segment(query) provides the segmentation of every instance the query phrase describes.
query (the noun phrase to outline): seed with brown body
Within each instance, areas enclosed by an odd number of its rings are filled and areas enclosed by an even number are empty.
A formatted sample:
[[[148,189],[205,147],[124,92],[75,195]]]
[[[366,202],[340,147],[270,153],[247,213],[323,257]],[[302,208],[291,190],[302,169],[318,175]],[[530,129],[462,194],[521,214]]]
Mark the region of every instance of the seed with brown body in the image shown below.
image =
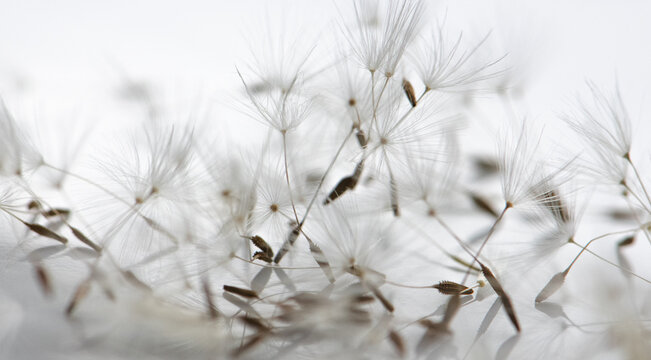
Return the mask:
[[[41,225],[34,223],[23,222],[23,224],[29,228],[32,231],[42,236],[50,238],[58,241],[63,244],[67,244],[68,240],[64,237],[45,227]]]
[[[468,295],[473,294],[474,290],[463,285],[450,281],[442,281],[437,284],[433,285],[432,287],[438,290],[441,294],[448,295]]]
[[[412,85],[408,80],[404,79],[403,82],[403,89],[412,107],[415,107],[417,104],[417,99]]]
[[[258,298],[258,297],[257,293],[251,290],[237,287],[233,286],[225,285],[223,287],[224,291],[230,292],[239,295],[243,297],[252,298]]]
[[[35,269],[37,277],[38,280],[42,290],[43,290],[44,295],[48,296],[52,293],[52,289],[50,279],[49,281],[49,276],[44,268],[40,265],[35,265]]]
[[[253,254],[252,260],[260,259],[271,264],[274,253],[271,247],[266,242],[262,237],[256,235],[249,238],[253,244],[261,250]]]

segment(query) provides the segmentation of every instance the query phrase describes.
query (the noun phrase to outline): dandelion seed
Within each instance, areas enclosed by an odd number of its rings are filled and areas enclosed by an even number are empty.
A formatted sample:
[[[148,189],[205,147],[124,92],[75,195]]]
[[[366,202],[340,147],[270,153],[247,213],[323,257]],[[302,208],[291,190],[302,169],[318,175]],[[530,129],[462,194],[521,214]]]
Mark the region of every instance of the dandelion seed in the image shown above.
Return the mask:
[[[324,202],[324,206],[335,200],[340,196],[344,194],[346,191],[354,189],[356,187],[358,180],[355,176],[348,176],[341,179],[330,193],[327,198]]]
[[[247,298],[258,298],[258,294],[254,291],[247,289],[237,287],[233,286],[225,285],[223,287],[224,291],[230,292],[241,296]]]
[[[249,351],[261,342],[268,336],[268,332],[263,332],[253,336],[253,337],[241,346],[232,352],[232,356],[237,358],[241,356],[245,353]]]
[[[202,285],[203,291],[207,306],[208,314],[211,319],[217,319],[219,316],[219,312],[213,301],[213,296],[208,279],[205,276],[202,280]]]
[[[41,211],[41,215],[47,218],[50,217],[59,216],[65,219],[68,219],[70,214],[70,210],[66,209],[58,208],[54,208],[56,209],[52,209],[45,211]]]
[[[517,317],[516,317],[514,308],[511,302],[510,298],[505,292],[502,287],[500,283],[490,270],[490,269],[485,266],[481,263],[479,263],[481,267],[482,272],[497,295],[502,299],[502,303],[509,318],[514,326],[519,333],[520,331],[520,326]]]
[[[392,303],[387,299],[386,298],[378,288],[374,286],[370,286],[373,293],[378,299],[386,309],[386,310],[390,312],[394,312],[395,309]]]
[[[417,99],[412,85],[408,80],[404,79],[403,80],[403,89],[412,107],[415,107],[417,104]]]
[[[468,295],[473,294],[474,290],[463,285],[450,281],[442,281],[437,284],[433,285],[432,287],[438,290],[441,294],[448,295]]]
[[[21,132],[15,120],[5,105],[4,101],[0,97],[0,175],[21,177],[26,169],[36,168],[43,164],[43,158],[28,141],[29,138]]]
[[[91,286],[90,280],[85,280],[78,286],[72,298],[67,307],[65,312],[67,316],[71,316],[74,311],[82,300],[87,296],[90,290],[90,284]]]
[[[272,248],[269,246],[263,238],[257,235],[253,236],[249,238],[256,247],[258,247],[261,251],[254,253],[252,260],[259,259],[269,263],[271,263],[274,255]]]
[[[313,257],[324,273],[328,279],[330,283],[335,283],[335,278],[329,263],[325,255],[318,245],[314,243],[311,239],[308,238],[309,247]]]
[[[617,247],[620,248],[632,245],[634,243],[635,239],[635,235],[632,235],[622,240],[617,243]]]
[[[399,217],[400,215],[400,211],[399,200],[397,184],[395,179],[392,175],[390,181],[390,192],[391,206],[394,216]]]
[[[102,248],[91,240],[75,227],[69,225],[68,227],[72,232],[75,237],[82,242],[90,247],[97,252],[101,254],[102,250]]]
[[[53,239],[62,243],[63,244],[67,244],[68,240],[64,237],[45,227],[41,225],[33,223],[30,223],[22,221],[22,223],[26,226],[32,231],[42,236]]]
[[[256,294],[261,292],[266,286],[270,279],[272,271],[271,267],[263,267],[256,275],[251,282],[251,290]]]
[[[367,3],[354,2],[354,7],[357,23],[357,29],[343,26],[344,36],[349,43],[359,63],[372,74],[381,69],[388,79],[393,75],[407,47],[415,35],[423,12],[423,2],[410,0],[402,2],[390,2],[385,15],[385,19],[379,24],[375,21],[368,20],[377,18],[373,8]]]
[[[357,164],[352,175],[343,178],[339,181],[335,187],[330,193],[324,202],[324,206],[335,200],[349,190],[354,190],[358,182],[364,168],[364,160],[360,160]]]
[[[474,167],[478,170],[479,176],[483,177],[499,173],[499,166],[497,161],[491,158],[481,157],[473,157],[473,163]]]
[[[389,333],[389,339],[393,345],[397,352],[400,357],[404,357],[406,353],[406,346],[403,339],[397,331],[393,330],[392,329]]]
[[[42,206],[39,201],[35,200],[31,200],[27,205],[27,209],[30,210],[37,209],[41,209],[42,207]]]
[[[152,292],[153,291],[151,287],[138,278],[132,271],[128,270],[124,271],[122,271],[122,275],[124,276],[127,281],[139,288],[144,290],[148,292]]]
[[[291,279],[285,272],[283,269],[276,267],[273,268],[275,274],[288,291],[292,292],[296,291],[296,287],[294,283]]]
[[[241,316],[237,318],[242,321],[245,325],[251,326],[259,330],[260,331],[268,331],[270,330],[268,325],[264,323],[261,319],[248,316],[244,315],[246,316]]]
[[[499,296],[493,303],[482,320],[477,332],[476,338],[478,338],[486,332],[502,305],[502,301]]]
[[[619,263],[622,268],[627,269],[631,269],[632,267],[629,261],[622,251],[624,247],[630,246],[634,243],[635,239],[635,235],[626,238],[622,240],[617,243],[617,258]],[[621,271],[625,276],[629,277],[632,275],[626,271]]]
[[[567,275],[567,271],[563,271],[558,273],[554,275],[540,292],[535,299],[535,302],[538,303],[543,302],[561,288],[564,283],[566,275]]]
[[[452,320],[458,311],[461,305],[460,298],[458,295],[453,295],[448,302],[445,311],[443,319],[439,322],[433,322],[429,320],[421,320],[420,324],[428,329],[417,345],[417,350],[420,354],[432,345],[441,341],[447,336],[451,334],[449,327]]]
[[[512,336],[502,343],[498,349],[495,356],[495,360],[506,360],[509,356],[517,344],[520,338],[520,334],[517,334]]]
[[[497,66],[506,56],[483,62],[477,61],[479,51],[486,42],[491,33],[488,34],[473,47],[468,49],[462,49],[463,36],[462,32],[450,45],[444,30],[445,24],[438,24],[437,29],[426,44],[420,48],[412,57],[416,65],[417,70],[427,90],[434,90],[456,92],[469,92],[481,88],[481,82],[498,76],[505,72]]]
[[[242,311],[254,317],[260,318],[261,317],[259,313],[255,310],[255,308],[248,303],[233,295],[229,293],[224,293],[223,296],[224,300],[228,301],[236,306]]]
[[[590,144],[599,148],[608,150],[620,157],[625,157],[630,151],[632,138],[630,123],[630,119],[627,112],[620,93],[617,88],[613,94],[607,95],[592,82],[586,83],[592,95],[591,103],[579,98],[578,105],[580,113],[570,114],[565,114],[563,117],[567,124]]]
[[[357,129],[356,132],[356,136],[358,143],[362,149],[366,149],[368,144],[368,140],[365,133],[362,129]]]
[[[287,252],[288,252],[295,242],[300,234],[300,225],[296,225],[292,230],[286,239],[281,248],[277,253],[274,259],[274,263],[278,264],[282,259]]]

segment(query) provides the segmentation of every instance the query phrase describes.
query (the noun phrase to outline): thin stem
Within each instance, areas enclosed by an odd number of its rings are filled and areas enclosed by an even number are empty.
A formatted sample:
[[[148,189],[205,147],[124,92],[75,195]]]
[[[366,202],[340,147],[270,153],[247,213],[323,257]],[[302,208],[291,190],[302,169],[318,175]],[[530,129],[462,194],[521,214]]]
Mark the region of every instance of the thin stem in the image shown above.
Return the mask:
[[[340,155],[345,145],[354,131],[354,126],[350,130],[343,141],[339,147],[336,153],[325,172],[322,176],[315,192],[307,207],[302,219],[298,224],[302,226],[306,220],[309,213],[315,201],[319,194],[319,192],[327,176],[333,167],[337,159]]]
[[[469,264],[458,257],[452,254],[445,249],[439,244],[427,233],[421,229],[415,224],[408,222],[405,217],[401,220],[405,222],[410,226],[410,228],[415,230],[430,241],[431,243],[452,260],[464,266],[463,273],[468,269],[474,270],[480,272],[481,270]],[[473,256],[471,252],[468,253]],[[455,238],[458,239],[458,237]]]
[[[587,243],[573,260],[569,266],[568,266],[564,272],[565,273],[567,274],[571,268],[578,259],[583,252],[589,246],[595,241],[607,237],[615,235],[624,234],[637,231],[640,229],[638,228],[634,228],[636,229],[625,230],[603,234],[592,239],[587,242],[589,243]],[[572,238],[567,242],[572,243],[578,245]]]
[[[44,162],[41,165],[63,173],[78,179],[79,180],[97,188],[103,191],[124,204],[128,207],[128,209],[143,219],[154,230],[166,236],[175,243],[179,242],[178,238],[160,224],[156,223],[152,219],[141,213],[139,207],[142,203],[131,204],[116,194],[105,187],[91,180],[76,174],[67,170],[56,167]],[[106,248],[108,245],[108,239],[105,246]],[[152,196],[152,193],[148,194]]]
[[[572,240],[570,243],[574,244],[579,247],[586,251],[594,256],[607,263],[643,281],[651,285],[651,281],[647,280],[647,279],[640,276],[630,270],[624,268],[619,265],[614,263],[595,253],[591,250],[587,249],[587,247],[589,244],[585,246],[583,246],[579,244]]]
[[[387,134],[395,130],[401,123],[405,121],[405,120],[418,105],[424,97],[429,91],[427,88],[420,96],[417,100],[416,104],[418,104],[416,106],[412,107],[410,107],[402,117],[392,126],[390,130],[387,131]]]
[[[441,226],[455,239],[462,248],[465,251],[469,254],[474,257],[474,255],[468,247],[462,240],[448,225],[448,224],[443,221],[437,213],[434,217]]]
[[[511,202],[507,202],[503,210],[493,224],[490,229],[486,237],[477,251],[474,255],[471,264],[473,266],[475,262],[480,255],[483,249],[493,234],[497,226],[501,221],[507,210],[513,206]],[[470,267],[464,276],[461,284],[465,284],[466,281],[470,273]]]
[[[397,185],[394,174],[392,170],[388,156],[385,148],[383,145],[382,149],[386,163],[390,178],[390,199],[391,207],[393,211],[395,216],[399,216],[400,214],[398,200]]]
[[[133,205],[105,187],[91,180],[76,174],[65,169],[62,169],[44,162],[42,165],[46,167],[62,173],[75,178],[95,187],[103,191],[124,204],[133,209]]]
[[[419,289],[431,289],[434,287],[431,285],[422,286],[408,285],[402,284],[394,282],[387,280],[385,280],[385,283],[391,285],[398,287],[406,288]]]
[[[640,225],[640,228],[647,239],[647,240],[651,245],[651,235],[649,234],[648,227],[648,223],[646,224],[642,224],[642,223],[636,211],[636,210],[631,202],[631,199],[626,196],[624,196],[624,198],[631,213],[634,218],[636,223]]]
[[[651,209],[647,206],[637,193],[625,182],[627,181],[622,181],[621,184],[626,189],[628,193],[632,195],[638,202],[647,212],[651,213]]]
[[[284,167],[286,180],[288,188],[289,195],[292,208],[296,222],[296,224],[300,224],[297,213],[294,200],[291,186],[290,181],[288,169],[287,150],[286,132],[282,130],[283,149]]]
[[[390,79],[391,78],[387,77],[382,88],[378,97],[377,101],[373,101],[373,121],[371,125],[371,126],[374,125],[377,129],[377,110],[379,106],[380,101],[382,97]],[[370,132],[370,126],[369,128],[369,134]]]
[[[270,268],[274,269],[275,268],[285,270],[313,270],[322,269],[319,267],[283,267],[275,265],[258,263],[254,262],[255,261],[248,260],[237,255],[231,255],[231,257],[253,265],[266,268]]]

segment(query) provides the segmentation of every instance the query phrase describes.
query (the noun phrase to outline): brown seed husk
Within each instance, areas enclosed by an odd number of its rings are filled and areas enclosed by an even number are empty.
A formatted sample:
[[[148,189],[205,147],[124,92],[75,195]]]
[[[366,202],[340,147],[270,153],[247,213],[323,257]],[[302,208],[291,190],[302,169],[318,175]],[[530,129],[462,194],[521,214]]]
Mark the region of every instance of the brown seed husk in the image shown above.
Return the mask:
[[[387,299],[384,296],[377,287],[372,287],[371,289],[373,293],[378,299],[386,309],[388,311],[392,313],[395,309],[392,303]]]
[[[230,292],[247,298],[258,298],[258,294],[255,292],[251,290],[237,287],[233,286],[225,285],[223,287],[224,291]]]
[[[341,179],[330,193],[324,202],[324,206],[335,200],[349,190],[353,190],[356,187],[358,180],[355,176],[348,176]]]
[[[300,233],[301,225],[295,226],[290,233],[283,244],[281,248],[277,253],[273,261],[277,264],[281,261],[284,256],[290,249],[293,245],[297,239]]]
[[[474,290],[463,285],[450,281],[442,281],[437,284],[433,285],[433,288],[437,289],[441,294],[448,295],[468,295],[473,294]]]
[[[23,222],[30,230],[42,236],[53,239],[62,243],[63,244],[67,244],[68,240],[64,237],[45,227],[41,225],[34,223]]]
[[[65,218],[69,217],[70,213],[70,210],[66,209],[58,208],[54,208],[49,210],[41,212],[41,215],[47,218],[48,217],[60,216]]]
[[[487,280],[498,296],[502,299],[502,303],[509,318],[512,323],[518,332],[522,331],[521,330],[518,320],[516,316],[514,308],[511,302],[510,298],[503,289],[500,283],[490,270],[490,269],[481,263],[479,263],[481,267],[483,273]]]
[[[69,226],[70,229],[75,237],[82,242],[90,247],[97,252],[100,253],[102,252],[102,248],[87,237],[80,231],[76,228],[72,226]]]
[[[270,245],[261,237],[257,235],[255,235],[249,238],[255,246],[259,248],[265,256],[267,258],[273,258],[274,254],[274,253]]]
[[[404,79],[403,82],[403,89],[412,107],[415,107],[417,104],[417,99],[412,85],[408,80]]]
[[[479,195],[475,193],[470,193],[470,195],[471,199],[476,207],[481,210],[497,218],[499,215],[490,205],[484,198]]]

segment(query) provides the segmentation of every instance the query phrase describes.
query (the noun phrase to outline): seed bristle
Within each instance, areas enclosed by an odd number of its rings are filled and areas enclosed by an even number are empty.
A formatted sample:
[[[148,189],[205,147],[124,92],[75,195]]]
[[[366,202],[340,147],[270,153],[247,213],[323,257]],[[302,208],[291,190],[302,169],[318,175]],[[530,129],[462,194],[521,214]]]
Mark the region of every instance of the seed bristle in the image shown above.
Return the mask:
[[[483,197],[478,194],[471,192],[469,194],[474,205],[479,209],[491,215],[496,218],[499,216],[499,215]]]
[[[355,176],[346,176],[339,181],[335,187],[329,194],[324,202],[324,206],[335,200],[345,193],[347,190],[352,190],[356,187],[358,180]]]

